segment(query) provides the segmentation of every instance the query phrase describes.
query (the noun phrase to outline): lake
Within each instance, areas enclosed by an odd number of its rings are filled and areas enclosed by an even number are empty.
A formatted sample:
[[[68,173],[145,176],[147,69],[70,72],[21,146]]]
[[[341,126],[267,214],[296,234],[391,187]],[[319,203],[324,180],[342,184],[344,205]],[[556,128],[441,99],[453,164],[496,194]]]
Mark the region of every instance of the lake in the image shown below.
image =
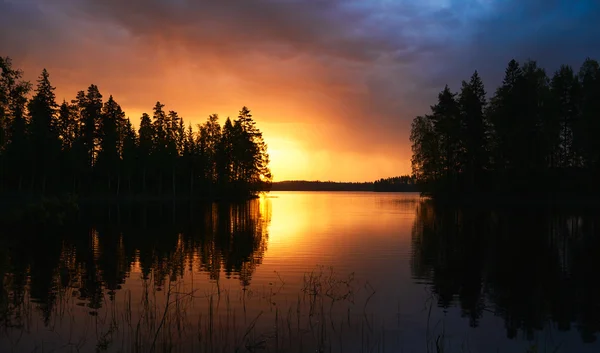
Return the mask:
[[[440,207],[413,193],[274,192],[243,204],[194,206],[168,205],[125,206],[88,209],[68,226],[42,229],[30,227],[3,229],[0,240],[0,352],[442,352],[598,352],[597,334],[600,329],[600,287],[597,283],[600,264],[599,214],[596,210],[545,208]]]

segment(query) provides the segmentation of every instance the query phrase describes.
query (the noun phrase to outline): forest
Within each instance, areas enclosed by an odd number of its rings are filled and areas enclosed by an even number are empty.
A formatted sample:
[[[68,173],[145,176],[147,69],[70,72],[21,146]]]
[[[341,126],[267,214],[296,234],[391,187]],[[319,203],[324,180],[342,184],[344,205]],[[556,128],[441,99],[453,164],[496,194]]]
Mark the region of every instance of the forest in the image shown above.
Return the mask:
[[[324,181],[290,180],[286,181],[274,182],[272,185],[272,191],[373,191],[373,183],[367,182],[346,182]]]
[[[84,91],[79,91],[72,101],[58,104],[48,71],[44,69],[38,79],[36,87],[24,80],[22,70],[14,69],[10,57],[0,57],[0,195],[12,199],[43,196],[72,195],[89,198],[116,199],[124,197],[172,198],[248,199],[270,188],[272,177],[269,168],[269,157],[262,133],[257,127],[249,109],[244,106],[235,120],[227,118],[222,126],[217,114],[210,115],[204,124],[186,125],[176,111],[165,109],[165,105],[157,102],[150,114],[143,113],[137,130],[113,97],[104,98],[96,85],[92,84]]]
[[[597,182],[600,178],[600,68],[597,60],[586,58],[578,72],[568,65],[563,65],[551,76],[532,59],[523,63],[511,60],[506,68],[503,81],[492,96],[488,97],[482,81],[476,70],[468,82],[463,81],[459,92],[453,92],[447,85],[440,93],[429,114],[417,117],[413,120],[410,139],[413,153],[412,170],[422,189],[433,196],[464,195],[513,195],[529,196],[538,195],[587,197],[598,194],[600,188]]]
[[[273,182],[272,186],[272,191],[350,191],[373,192],[414,192],[418,191],[416,181],[412,176],[405,175],[396,177],[382,178],[373,182],[346,182],[324,181],[288,180],[290,181]]]
[[[414,192],[419,191],[416,178],[413,176],[405,175],[396,177],[384,178],[377,180],[373,183],[373,191],[378,192]]]

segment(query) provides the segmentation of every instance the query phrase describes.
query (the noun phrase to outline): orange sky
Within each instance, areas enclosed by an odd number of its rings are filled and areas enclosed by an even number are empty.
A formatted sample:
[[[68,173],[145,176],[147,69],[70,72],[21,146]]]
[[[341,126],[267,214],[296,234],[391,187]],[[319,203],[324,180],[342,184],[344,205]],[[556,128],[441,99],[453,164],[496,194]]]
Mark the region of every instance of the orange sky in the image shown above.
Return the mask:
[[[129,45],[114,49],[114,58],[101,53],[91,58],[85,46],[68,58],[74,66],[64,67],[61,63],[44,65],[49,70],[52,82],[57,88],[57,100],[71,100],[77,91],[84,89],[91,83],[97,84],[106,99],[111,93],[137,126],[142,112],[150,112],[156,100],[166,105],[166,109],[177,111],[188,123],[196,124],[204,122],[210,113],[218,113],[222,122],[227,116],[236,117],[239,109],[244,105],[248,106],[264,135],[269,148],[271,167],[275,181],[294,179],[360,181],[370,181],[383,177],[393,176],[410,172],[410,149],[407,149],[408,135],[406,130],[395,130],[392,140],[378,140],[372,117],[365,116],[364,126],[355,123],[353,109],[363,110],[358,101],[369,94],[354,86],[346,86],[329,75],[326,68],[308,57],[279,60],[257,54],[247,56],[249,63],[230,62],[208,58],[185,52],[155,53],[156,57],[150,60],[143,58],[152,51],[144,43]],[[36,58],[14,58],[14,65],[25,70],[27,79],[34,81],[44,64]]]
[[[92,83],[97,84],[105,97],[112,94],[135,123],[143,112],[149,112],[158,100],[194,124],[203,122],[210,113],[234,117],[243,105],[250,107],[270,147],[274,180],[305,179],[364,181],[409,173],[411,152],[409,138],[411,120],[417,115],[426,114],[445,84],[455,91],[477,69],[490,93],[500,83],[507,63],[514,58],[521,61],[532,57],[551,71],[564,63],[579,66],[586,56],[598,56],[600,33],[595,26],[600,8],[597,1],[569,2],[543,7],[540,2],[473,0],[456,1],[438,0],[408,1],[370,0],[29,0],[2,0],[0,4],[0,55],[13,57],[15,66],[25,69],[27,79],[34,79],[46,66],[57,89],[57,97],[69,100]]]
[[[211,113],[218,113],[223,120],[228,116],[235,117],[244,104],[250,108],[268,144],[274,180],[304,179],[315,180],[364,181],[410,173],[410,147],[408,139],[411,119],[428,106],[412,82],[418,78],[410,63],[426,60],[429,43],[409,33],[389,37],[388,28],[376,24],[371,13],[333,0],[318,2],[285,2],[250,0],[227,3],[185,0],[170,2],[163,0],[142,1],[92,0],[30,0],[4,3],[4,26],[13,30],[1,32],[2,54],[11,56],[15,66],[25,70],[26,78],[33,80],[46,67],[57,90],[57,98],[71,100],[78,90],[84,90],[93,82],[107,99],[111,93],[136,125],[142,112],[150,112],[157,100],[179,113],[187,123],[202,123]]]

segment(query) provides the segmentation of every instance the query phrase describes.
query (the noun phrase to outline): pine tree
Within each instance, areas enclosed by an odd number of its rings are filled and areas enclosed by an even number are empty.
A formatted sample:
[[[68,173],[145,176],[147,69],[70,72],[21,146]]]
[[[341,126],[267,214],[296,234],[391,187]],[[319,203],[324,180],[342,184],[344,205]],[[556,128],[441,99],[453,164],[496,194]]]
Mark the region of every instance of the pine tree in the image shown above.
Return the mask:
[[[58,123],[56,117],[57,110],[58,106],[55,100],[55,88],[50,84],[48,71],[44,69],[37,82],[38,82],[35,94],[28,105],[28,109],[30,117],[30,122],[29,126],[33,157],[31,161],[33,173],[32,180],[40,182],[42,195],[45,193],[48,174],[58,169],[49,167],[57,160],[60,152],[60,144],[57,132]],[[35,188],[36,182],[31,182]]]
[[[467,185],[463,186],[468,190],[476,190],[481,189],[483,173],[489,162],[488,143],[488,128],[484,112],[487,104],[484,86],[476,70],[468,83],[463,81],[458,103],[460,111],[460,141],[461,149],[459,158]]]
[[[0,57],[0,184],[0,190],[5,189],[3,186],[20,190],[23,188],[23,181],[28,172],[30,165],[29,160],[31,156],[27,142],[27,123],[25,115],[25,109],[27,102],[27,96],[31,89],[31,84],[27,81],[22,80],[23,71],[17,69],[13,69],[11,59],[7,57]]]
[[[548,163],[549,155],[552,151],[551,142],[552,129],[548,119],[549,113],[549,81],[545,71],[537,66],[537,62],[530,60],[522,65],[523,78],[521,92],[527,92],[520,95],[519,103],[519,118],[517,128],[518,143],[520,148],[518,155],[520,174],[519,178],[527,185],[527,189],[531,191],[541,191],[546,188],[548,169]]]
[[[558,166],[564,169],[579,165],[575,152],[573,140],[573,131],[578,119],[580,102],[579,97],[580,91],[579,82],[570,66],[563,65],[554,75],[551,81],[551,87],[552,101],[554,104],[554,111],[556,115],[556,120],[560,128],[559,137],[559,145]]]
[[[126,119],[122,135],[123,142],[122,161],[123,166],[122,171],[127,182],[128,190],[130,194],[133,192],[132,185],[132,180],[134,176],[134,172],[138,167],[138,137],[129,119]]]
[[[113,176],[117,176],[117,188],[116,193],[119,194],[120,184],[120,175],[119,170],[121,158],[119,145],[121,139],[118,130],[125,118],[125,115],[120,106],[116,103],[111,95],[107,101],[103,106],[102,113],[99,123],[99,128],[98,133],[100,144],[98,154],[98,158],[97,169],[106,177],[107,183],[107,192],[112,190],[111,184]]]
[[[500,185],[513,179],[512,173],[522,167],[519,161],[519,155],[522,151],[520,146],[521,142],[519,136],[520,132],[518,127],[520,110],[517,108],[522,95],[522,89],[523,73],[519,63],[513,59],[509,63],[505,71],[505,76],[501,86],[497,88],[495,94],[492,98],[490,104],[487,114],[492,127],[493,135],[491,143],[492,145],[492,156],[493,166],[496,172],[497,185],[508,188],[508,185],[502,186]]]
[[[72,169],[72,192],[76,193],[84,191],[82,188],[85,177],[91,173],[90,152],[87,146],[90,142],[86,140],[86,120],[84,112],[86,108],[86,104],[87,100],[85,91],[77,91],[76,98],[71,101],[71,107],[75,122],[75,137],[72,146],[70,155],[67,160]]]
[[[203,164],[198,155],[198,147],[196,143],[196,138],[191,123],[188,128],[187,132],[185,136],[185,143],[184,148],[183,157],[189,178],[189,192],[191,196],[195,194],[194,184],[198,174],[198,170],[203,171]]]
[[[214,185],[218,182],[219,178],[217,155],[218,155],[218,147],[221,142],[221,127],[218,121],[219,118],[217,114],[211,114],[205,124],[198,126],[200,132],[198,142],[200,158],[204,161],[203,166],[203,179],[209,184]]]
[[[233,171],[236,181],[240,181],[245,185],[241,188],[250,193],[253,194],[262,190],[265,183],[269,185],[272,179],[271,173],[268,167],[269,159],[267,151],[267,146],[264,141],[262,133],[256,126],[256,122],[252,119],[252,115],[249,109],[244,106],[240,111],[238,117],[234,125],[232,142],[231,147],[234,159],[237,163]]]
[[[230,118],[228,117],[223,125],[222,134],[220,134],[220,139],[215,146],[214,157],[214,165],[216,176],[217,174],[216,180],[220,193],[225,193],[228,185],[230,185],[234,188],[239,187],[234,183],[237,179],[235,174],[241,162],[238,154],[234,148],[235,134],[234,126]]]
[[[595,60],[587,58],[581,67],[578,76],[581,87],[581,119],[575,127],[575,148],[577,152],[583,159],[583,165],[591,169],[596,179],[600,177],[600,118],[599,114],[600,110],[600,64]]]
[[[154,149],[152,158],[153,160],[153,172],[157,174],[158,178],[157,189],[159,195],[162,195],[163,189],[163,177],[169,167],[170,167],[168,153],[169,135],[170,124],[167,115],[163,110],[164,104],[157,102],[153,110],[153,122],[152,120],[154,136],[153,143]]]
[[[59,107],[58,116],[58,120],[57,133],[64,151],[69,150],[73,145],[77,132],[77,123],[75,114],[73,107],[69,105],[65,100]]]
[[[102,101],[102,96],[99,91],[97,86],[92,84],[89,88],[83,100],[78,96],[79,101],[82,106],[82,130],[81,132],[84,145],[88,156],[87,159],[87,167],[90,168],[94,166],[96,162],[99,142],[98,135],[98,126],[102,113],[103,104]]]
[[[439,140],[441,151],[437,152],[440,160],[437,165],[440,169],[435,174],[439,177],[443,177],[443,183],[448,190],[455,187],[460,172],[464,169],[461,165],[460,157],[465,145],[461,139],[461,134],[460,113],[455,93],[451,92],[447,84],[443,91],[439,93],[437,104],[431,107],[432,114],[429,116],[432,121],[433,132]]]
[[[9,131],[12,120],[15,116],[20,116],[24,115],[25,107],[27,100],[26,96],[31,89],[31,84],[27,81],[22,81],[23,71],[12,68],[12,60],[7,57],[0,57],[0,152],[2,151],[10,139]]]
[[[431,116],[418,116],[412,121],[410,140],[412,144],[411,148],[413,153],[411,160],[412,171],[414,176],[427,191],[432,191],[436,186],[439,180],[443,175],[447,177],[443,171],[443,166],[442,153],[446,151],[441,144],[436,134]]]
[[[176,194],[176,186],[177,162],[179,157],[178,142],[178,132],[179,126],[181,119],[176,111],[169,111],[167,118],[168,125],[166,158],[168,159],[168,164],[171,170],[171,184],[172,182],[171,190],[174,197]]]
[[[167,122],[167,116],[163,109],[166,106],[158,101],[153,109],[153,125],[154,137],[156,152],[160,152],[164,151],[167,147],[167,136],[169,125]]]
[[[138,135],[112,95],[104,104],[98,86],[91,84],[86,91],[79,91],[71,103],[64,101],[58,106],[47,70],[42,71],[33,97],[28,102],[27,95],[32,85],[21,80],[22,72],[12,69],[10,58],[0,58],[1,75],[0,88],[0,183],[2,190],[10,189],[21,191],[29,176],[29,189],[33,194],[51,192],[58,194],[68,192],[89,196],[104,192],[120,197],[121,179],[126,181],[129,195],[133,196],[139,188],[146,195],[150,190],[160,195],[163,191],[162,179],[170,175],[172,196],[184,195],[185,183],[178,184],[189,177],[189,196],[230,197],[248,197],[268,188],[272,178],[266,144],[248,108],[243,106],[235,122],[228,118],[222,128],[215,113],[195,132],[190,125],[187,131],[183,120],[174,109],[166,114],[160,101],[154,106],[152,119],[148,114],[143,114]]]
[[[155,149],[154,146],[154,129],[149,114],[144,113],[141,119],[139,131],[139,161],[141,165],[142,181],[142,189],[144,193],[147,192],[147,177],[148,169],[150,168],[153,155]]]

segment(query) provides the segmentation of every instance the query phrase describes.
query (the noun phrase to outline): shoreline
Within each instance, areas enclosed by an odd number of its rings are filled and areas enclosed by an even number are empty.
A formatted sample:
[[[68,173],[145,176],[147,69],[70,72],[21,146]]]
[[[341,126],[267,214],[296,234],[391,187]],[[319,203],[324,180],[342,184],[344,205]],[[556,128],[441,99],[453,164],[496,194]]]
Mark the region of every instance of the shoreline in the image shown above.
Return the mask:
[[[512,192],[501,193],[499,192],[488,192],[465,194],[467,193],[432,193],[422,192],[421,196],[429,198],[433,202],[440,205],[452,207],[456,206],[463,207],[475,206],[480,207],[484,206],[499,207],[539,207],[548,206],[571,207],[600,207],[600,195],[592,193],[584,194],[572,192],[529,193],[527,194]]]
[[[0,194],[0,224],[15,224],[24,223],[48,225],[53,224],[63,224],[83,213],[98,208],[118,206],[132,207],[141,206],[169,206],[174,205],[199,206],[215,204],[241,204],[260,197],[260,194],[256,195],[234,196],[230,195],[224,196],[205,195],[199,196],[167,195],[160,196],[148,195],[131,195],[111,196],[93,195],[81,196],[68,194],[46,195],[7,194]]]

